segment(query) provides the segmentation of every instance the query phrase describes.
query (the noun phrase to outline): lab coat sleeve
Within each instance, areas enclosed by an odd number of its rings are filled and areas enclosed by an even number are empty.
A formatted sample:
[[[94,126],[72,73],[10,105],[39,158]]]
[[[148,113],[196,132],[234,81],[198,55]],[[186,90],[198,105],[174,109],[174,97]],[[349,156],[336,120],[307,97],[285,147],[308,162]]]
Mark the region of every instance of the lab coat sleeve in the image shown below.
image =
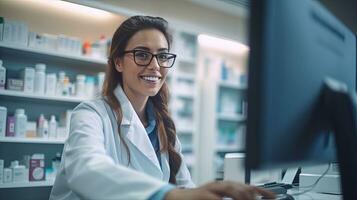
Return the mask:
[[[182,162],[179,170],[176,176],[177,185],[178,187],[187,188],[192,188],[196,187],[194,183],[192,181],[190,173],[185,162],[184,155],[183,157],[182,151],[181,144],[178,138],[176,136],[176,144],[175,148],[176,150],[180,155],[182,159]]]
[[[102,120],[99,114],[89,106],[81,105],[76,108],[71,117],[70,134],[67,142],[65,148],[63,160],[66,179],[71,190],[82,199],[91,199],[95,200],[104,199],[121,199],[125,200],[138,199],[147,199],[161,188],[168,183],[161,181],[143,173],[138,172],[121,165],[115,164],[112,158],[106,154],[104,143],[103,126]]]

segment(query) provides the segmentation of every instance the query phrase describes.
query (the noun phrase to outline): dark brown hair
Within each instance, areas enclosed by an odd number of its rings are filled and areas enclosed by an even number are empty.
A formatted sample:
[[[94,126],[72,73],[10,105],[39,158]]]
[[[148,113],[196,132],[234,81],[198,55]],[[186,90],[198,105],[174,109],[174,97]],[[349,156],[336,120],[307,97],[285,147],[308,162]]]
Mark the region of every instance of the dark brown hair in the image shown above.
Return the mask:
[[[163,33],[168,43],[168,47],[170,48],[172,40],[171,35],[168,30],[168,25],[167,21],[160,17],[142,16],[133,16],[124,21],[118,28],[114,34],[110,50],[110,54],[108,60],[108,67],[106,73],[106,77],[103,86],[102,94],[103,96],[114,111],[118,117],[118,128],[121,141],[127,152],[130,164],[130,154],[128,146],[120,132],[120,126],[122,118],[122,111],[121,106],[114,94],[114,90],[119,83],[123,87],[123,81],[122,74],[116,70],[115,66],[117,58],[120,58],[125,50],[128,42],[131,37],[140,30],[149,29],[156,29]],[[176,175],[181,165],[182,159],[175,149],[176,139],[176,131],[174,123],[168,112],[168,102],[169,94],[167,85],[165,82],[162,87],[156,95],[148,98],[152,98],[157,125],[158,135],[160,143],[160,152],[168,152],[169,157],[170,175],[170,183],[176,184]]]

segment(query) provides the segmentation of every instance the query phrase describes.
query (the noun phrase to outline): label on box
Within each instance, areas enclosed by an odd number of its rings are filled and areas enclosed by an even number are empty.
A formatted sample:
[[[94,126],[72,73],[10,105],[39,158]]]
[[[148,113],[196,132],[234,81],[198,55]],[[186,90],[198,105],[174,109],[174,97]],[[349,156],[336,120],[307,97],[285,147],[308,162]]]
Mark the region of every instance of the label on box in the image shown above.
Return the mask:
[[[36,158],[36,156],[32,156],[32,158],[30,160],[29,178],[30,181],[44,181],[45,179],[45,170],[44,159],[40,158]]]
[[[13,116],[8,116],[7,119],[6,135],[8,137],[14,137],[15,135],[15,117]]]

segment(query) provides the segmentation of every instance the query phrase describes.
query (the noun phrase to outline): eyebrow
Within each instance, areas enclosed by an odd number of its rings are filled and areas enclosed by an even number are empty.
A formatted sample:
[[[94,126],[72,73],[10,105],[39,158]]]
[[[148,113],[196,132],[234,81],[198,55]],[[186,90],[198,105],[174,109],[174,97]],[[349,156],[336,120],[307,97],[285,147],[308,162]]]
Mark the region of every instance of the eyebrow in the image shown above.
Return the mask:
[[[136,49],[141,50],[150,51],[150,48],[143,46],[138,46],[133,49]],[[159,48],[158,51],[159,52],[165,51],[169,51],[168,48]]]

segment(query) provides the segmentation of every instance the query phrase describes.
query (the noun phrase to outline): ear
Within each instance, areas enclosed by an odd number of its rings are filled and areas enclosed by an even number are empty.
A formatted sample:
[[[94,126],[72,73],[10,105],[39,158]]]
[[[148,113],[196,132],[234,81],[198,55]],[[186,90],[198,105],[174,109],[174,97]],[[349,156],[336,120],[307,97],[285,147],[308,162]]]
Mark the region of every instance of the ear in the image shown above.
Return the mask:
[[[123,70],[123,65],[120,58],[117,58],[115,61],[115,68],[118,72],[122,72]]]

